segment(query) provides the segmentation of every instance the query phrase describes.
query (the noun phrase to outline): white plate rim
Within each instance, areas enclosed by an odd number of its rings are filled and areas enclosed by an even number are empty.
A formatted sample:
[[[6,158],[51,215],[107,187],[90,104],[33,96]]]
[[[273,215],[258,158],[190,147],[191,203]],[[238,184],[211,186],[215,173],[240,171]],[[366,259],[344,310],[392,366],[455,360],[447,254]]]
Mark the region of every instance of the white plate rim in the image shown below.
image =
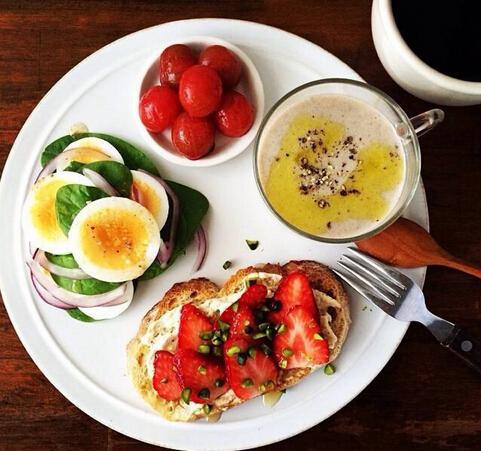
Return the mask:
[[[182,449],[195,449],[176,443],[176,433],[192,429],[200,431],[206,427],[189,424],[168,424],[175,434],[166,433],[166,440],[153,440],[128,426],[130,422],[114,421],[110,411],[103,405],[93,407],[84,400],[85,393],[68,383],[45,359],[45,349],[41,349],[32,332],[24,327],[25,319],[21,317],[13,298],[21,298],[20,294],[31,296],[30,287],[22,286],[17,287],[13,282],[16,276],[13,265],[9,257],[15,257],[14,249],[21,253],[20,238],[20,231],[11,227],[8,214],[0,214],[0,224],[2,232],[9,230],[11,247],[10,252],[5,251],[0,256],[0,261],[4,269],[0,276],[0,285],[4,298],[4,303],[17,333],[33,360],[55,387],[75,405],[98,421],[120,432],[145,442]],[[335,57],[309,41],[281,30],[256,23],[226,19],[193,19],[184,21],[172,22],[137,32],[120,39],[94,53],[70,71],[52,88],[36,107],[25,123],[12,148],[12,153],[17,159],[9,158],[5,165],[0,186],[0,210],[10,213],[18,209],[9,197],[7,187],[14,183],[21,185],[20,177],[15,172],[19,159],[26,150],[21,146],[29,141],[28,130],[32,123],[47,106],[48,102],[64,88],[68,88],[72,81],[91,61],[126,41],[155,28],[172,26],[191,25],[196,22],[208,26],[257,28],[287,39],[297,41],[300,45],[309,47],[314,51],[322,53],[341,67],[353,77],[359,79],[358,75]],[[255,434],[239,437],[243,441],[220,447],[212,443],[194,447],[197,449],[244,449],[264,445],[288,438],[309,428],[331,415],[360,393],[374,378],[385,365],[399,344],[407,329],[407,325],[386,318],[385,323],[379,332],[395,338],[389,350],[384,350],[384,359],[371,366],[362,361],[358,368],[364,371],[362,381],[342,402],[321,418],[317,417],[307,419],[305,414],[291,419],[291,427],[282,429],[282,433],[257,440],[252,438]],[[222,427],[222,423],[209,425],[207,435],[213,440]],[[91,393],[109,399],[110,395],[102,391],[89,381]],[[263,426],[246,420],[252,432],[260,432]],[[150,416],[142,412],[137,412],[138,419],[147,423]],[[63,355],[65,367],[61,370],[72,370],[73,364]],[[238,423],[231,423],[235,440],[240,429]],[[38,331],[48,343],[51,338],[46,329]],[[114,407],[125,407],[121,401],[110,399]],[[427,226],[427,205],[423,196],[425,211],[425,220]],[[30,314],[39,316],[33,307],[29,306]],[[265,419],[258,418],[254,421],[265,424]],[[328,398],[332,398],[334,390],[331,389]],[[96,80],[106,75],[101,72]],[[308,406],[302,406],[305,413]],[[424,276],[424,268],[420,273]],[[293,414],[289,408],[289,415]]]

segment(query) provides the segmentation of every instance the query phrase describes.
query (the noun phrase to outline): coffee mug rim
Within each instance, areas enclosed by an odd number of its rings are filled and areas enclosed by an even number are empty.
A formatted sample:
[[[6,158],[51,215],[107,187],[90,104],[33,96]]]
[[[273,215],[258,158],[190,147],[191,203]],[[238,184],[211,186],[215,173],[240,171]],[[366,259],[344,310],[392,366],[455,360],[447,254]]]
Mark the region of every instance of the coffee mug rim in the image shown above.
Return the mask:
[[[295,232],[305,237],[319,242],[331,244],[339,244],[355,242],[368,238],[377,234],[392,224],[402,215],[414,196],[420,181],[421,171],[421,156],[420,147],[417,134],[409,118],[401,106],[392,98],[383,91],[363,81],[359,81],[345,78],[324,78],[305,83],[293,89],[287,93],[281,98],[269,109],[262,122],[257,133],[254,143],[253,162],[254,176],[258,190],[265,204],[273,215],[282,223]],[[356,235],[345,237],[330,237],[315,235],[308,232],[294,225],[281,216],[271,203],[260,180],[258,158],[261,138],[266,126],[277,109],[292,96],[307,89],[320,85],[333,84],[345,84],[368,90],[375,93],[393,108],[408,128],[413,139],[415,168],[415,176],[409,187],[408,193],[402,204],[395,209],[381,224],[365,232],[360,233]]]
[[[431,67],[421,59],[411,50],[402,36],[397,26],[392,9],[392,0],[378,0],[379,10],[384,21],[390,28],[394,36],[394,41],[402,55],[406,58],[409,63],[414,66],[427,78],[433,80],[439,85],[449,89],[468,94],[476,95],[481,94],[481,82],[467,81],[449,76]]]

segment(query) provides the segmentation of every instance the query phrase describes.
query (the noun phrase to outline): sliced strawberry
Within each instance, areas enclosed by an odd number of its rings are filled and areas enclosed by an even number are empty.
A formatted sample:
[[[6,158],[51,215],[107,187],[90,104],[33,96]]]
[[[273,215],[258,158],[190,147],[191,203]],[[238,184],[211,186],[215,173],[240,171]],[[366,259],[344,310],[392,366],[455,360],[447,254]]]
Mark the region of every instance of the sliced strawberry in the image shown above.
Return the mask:
[[[278,369],[273,359],[265,354],[260,348],[251,346],[249,340],[242,337],[238,337],[234,336],[225,343],[224,350],[224,356],[228,381],[235,394],[240,398],[245,399],[249,399],[275,389],[277,383],[278,373]]]
[[[192,304],[185,304],[182,308],[181,313],[178,337],[178,349],[189,349],[198,351],[200,345],[209,344],[212,337],[213,330],[213,326],[209,318],[205,314]]]
[[[248,287],[248,289],[244,292],[239,300],[239,306],[244,305],[252,309],[258,307],[265,299],[267,295],[267,289],[264,285],[260,284],[255,284]]]
[[[220,315],[219,320],[220,320],[227,324],[232,325],[233,319],[236,313],[232,307],[233,306],[230,306]]]
[[[256,322],[255,317],[250,308],[246,305],[239,305],[237,312],[235,313],[230,331],[230,335],[241,336],[250,340],[252,335],[256,330]]]
[[[211,403],[217,398],[228,390],[224,365],[221,359],[217,359],[212,357],[203,355],[195,351],[188,349],[178,349],[174,357],[174,364],[177,370],[177,379],[182,390],[186,389],[190,389],[190,400],[199,403]]]
[[[167,400],[172,401],[180,399],[181,393],[181,388],[177,380],[176,372],[174,371],[173,354],[167,351],[156,351],[154,359],[154,367],[153,386],[159,395],[161,397]]]
[[[276,311],[271,311],[268,318],[275,323],[281,323],[287,312],[295,306],[301,306],[314,316],[317,314],[317,309],[315,303],[313,292],[308,279],[304,273],[300,272],[293,272],[282,279],[278,287],[274,296],[274,299],[280,302],[280,305]]]
[[[286,314],[283,320],[284,327],[277,333],[274,339],[274,352],[278,365],[283,369],[311,367],[320,364],[327,363],[329,359],[329,355],[328,342],[321,336],[319,323],[316,319],[308,310],[301,306],[295,306]]]

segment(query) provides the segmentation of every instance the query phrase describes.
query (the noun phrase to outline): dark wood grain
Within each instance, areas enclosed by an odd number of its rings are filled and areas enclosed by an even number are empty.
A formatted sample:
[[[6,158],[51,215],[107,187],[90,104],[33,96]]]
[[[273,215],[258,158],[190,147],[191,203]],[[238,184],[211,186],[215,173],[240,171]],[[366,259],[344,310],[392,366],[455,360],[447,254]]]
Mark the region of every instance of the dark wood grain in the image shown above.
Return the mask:
[[[225,17],[256,21],[279,27],[307,38],[338,56],[362,75],[366,80],[387,92],[413,115],[432,106],[407,94],[391,80],[379,62],[372,43],[370,27],[370,0],[297,1],[123,1],[0,1],[0,168],[4,165],[15,136],[33,108],[52,85],[68,70],[94,51],[116,39],[143,28],[173,20],[197,17]],[[389,364],[364,392],[339,412],[323,423],[298,436],[263,449],[267,451],[300,450],[475,450],[481,447],[481,384],[478,377],[460,364],[436,344],[425,330],[413,325]],[[84,450],[134,451],[154,448],[107,429],[78,410],[50,385],[25,352],[8,319],[4,307],[0,303],[0,450]],[[422,139],[423,155],[423,177],[429,201],[432,233],[441,244],[453,253],[475,262],[481,262],[481,106],[445,109],[446,119],[443,125]],[[447,269],[433,268],[428,271],[425,292],[430,306],[439,314],[464,325],[476,335],[481,337],[481,281]]]

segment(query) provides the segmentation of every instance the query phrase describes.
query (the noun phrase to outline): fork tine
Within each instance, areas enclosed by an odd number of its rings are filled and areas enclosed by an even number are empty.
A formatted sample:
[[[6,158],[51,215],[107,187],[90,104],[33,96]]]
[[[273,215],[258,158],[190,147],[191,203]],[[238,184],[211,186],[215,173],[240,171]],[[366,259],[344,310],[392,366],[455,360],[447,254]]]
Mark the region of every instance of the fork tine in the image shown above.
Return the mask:
[[[358,272],[350,266],[342,261],[338,261],[338,265],[340,266],[354,277],[356,278],[369,288],[371,292],[372,292],[383,300],[391,305],[394,305],[394,301],[381,291],[366,277]]]
[[[380,274],[374,271],[360,260],[354,257],[347,255],[343,255],[343,259],[349,262],[361,271],[372,279],[374,279],[379,286],[397,298],[400,298],[400,293],[393,288],[392,284],[386,282]],[[397,284],[395,287],[398,288]]]
[[[336,274],[350,286],[359,294],[367,300],[372,303],[378,307],[382,310],[389,314],[389,312],[391,305],[371,294],[367,292],[367,290],[357,283],[357,279],[348,274],[346,274],[342,271],[338,270],[332,268],[332,271]]]
[[[348,250],[354,254],[381,273],[382,275],[400,288],[404,289],[408,288],[401,282],[402,277],[400,272],[391,270],[391,271],[386,270],[384,266],[381,263],[365,254],[357,249],[349,246]],[[397,278],[392,275],[396,274]]]

